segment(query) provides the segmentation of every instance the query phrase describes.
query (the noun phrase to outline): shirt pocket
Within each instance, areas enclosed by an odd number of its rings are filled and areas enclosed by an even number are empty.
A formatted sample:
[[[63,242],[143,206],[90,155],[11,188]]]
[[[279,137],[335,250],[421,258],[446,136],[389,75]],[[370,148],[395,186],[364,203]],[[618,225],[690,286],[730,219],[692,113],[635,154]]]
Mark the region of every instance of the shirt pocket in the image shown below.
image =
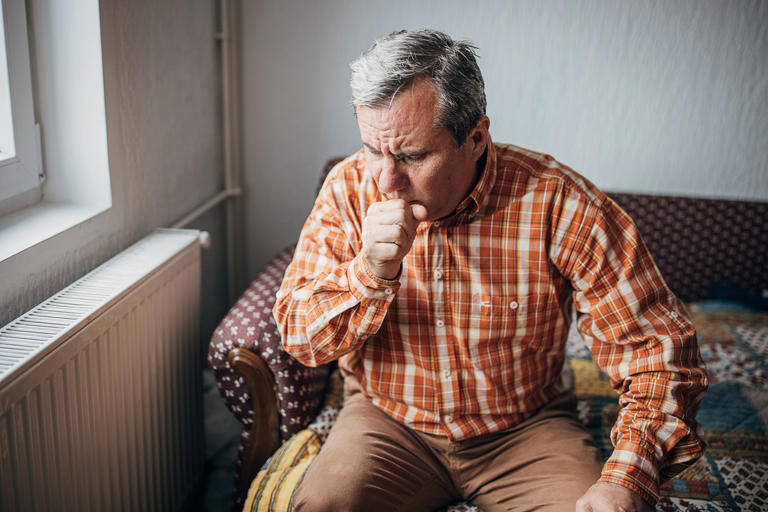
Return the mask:
[[[536,294],[530,294],[517,297],[510,295],[490,295],[481,293],[474,294],[470,310],[470,316],[468,324],[470,339],[481,346],[489,347],[497,343],[515,344],[531,350],[539,350],[546,349],[552,344],[551,327],[551,319],[543,297]]]
[[[509,314],[514,311],[510,308],[510,303],[515,301],[505,296],[476,293],[472,295],[468,325],[468,331],[470,338],[482,343],[493,340],[502,340],[508,338],[510,333],[514,331],[514,315]],[[516,301],[514,307],[518,307]]]

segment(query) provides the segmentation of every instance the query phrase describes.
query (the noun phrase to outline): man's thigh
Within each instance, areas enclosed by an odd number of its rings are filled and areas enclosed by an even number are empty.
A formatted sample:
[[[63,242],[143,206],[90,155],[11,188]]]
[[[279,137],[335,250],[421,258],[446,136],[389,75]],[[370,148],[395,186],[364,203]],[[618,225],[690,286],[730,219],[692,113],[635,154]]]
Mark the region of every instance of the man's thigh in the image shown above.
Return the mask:
[[[345,404],[322,449],[310,466],[298,488],[292,502],[296,511],[404,511],[432,511],[456,499],[458,495],[447,472],[423,442],[414,434],[379,410],[359,393],[345,398]]]
[[[599,451],[571,408],[572,397],[564,396],[516,428],[484,445],[471,443],[458,454],[462,475],[464,496],[486,511],[574,511],[576,502],[599,477],[603,462]]]

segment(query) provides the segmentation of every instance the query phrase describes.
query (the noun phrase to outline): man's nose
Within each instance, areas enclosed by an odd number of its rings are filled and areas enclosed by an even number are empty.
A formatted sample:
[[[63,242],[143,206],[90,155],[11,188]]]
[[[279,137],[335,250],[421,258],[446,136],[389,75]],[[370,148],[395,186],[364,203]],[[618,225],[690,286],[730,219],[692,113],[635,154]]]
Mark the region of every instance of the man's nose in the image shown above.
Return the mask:
[[[408,187],[409,183],[408,176],[399,170],[400,162],[391,155],[386,155],[382,160],[380,175],[379,173],[378,187],[381,192],[386,195],[390,195],[396,192],[404,189]]]

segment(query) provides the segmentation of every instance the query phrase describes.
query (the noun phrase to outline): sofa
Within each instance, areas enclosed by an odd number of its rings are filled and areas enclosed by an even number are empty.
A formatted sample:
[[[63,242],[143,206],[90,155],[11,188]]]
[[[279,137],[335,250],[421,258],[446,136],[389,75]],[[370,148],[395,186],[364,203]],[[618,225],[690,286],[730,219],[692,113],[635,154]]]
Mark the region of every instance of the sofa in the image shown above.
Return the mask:
[[[768,340],[768,263],[768,203],[620,193],[608,193],[635,221],[668,285],[689,307],[712,382],[697,418],[709,448],[699,462],[662,486],[662,497],[656,510],[768,510]],[[341,406],[341,381],[334,363],[317,368],[306,368],[284,352],[271,311],[280,282],[293,254],[293,244],[277,253],[257,276],[220,323],[210,340],[208,360],[226,405],[243,425],[236,474],[233,510],[287,510],[294,487],[321,446]],[[567,362],[563,377],[574,387],[579,403],[579,416],[606,458],[611,450],[608,434],[618,412],[618,398],[574,329],[567,343]],[[329,171],[340,159],[330,159],[319,176],[318,191]],[[477,509],[467,502],[446,508],[452,512]]]

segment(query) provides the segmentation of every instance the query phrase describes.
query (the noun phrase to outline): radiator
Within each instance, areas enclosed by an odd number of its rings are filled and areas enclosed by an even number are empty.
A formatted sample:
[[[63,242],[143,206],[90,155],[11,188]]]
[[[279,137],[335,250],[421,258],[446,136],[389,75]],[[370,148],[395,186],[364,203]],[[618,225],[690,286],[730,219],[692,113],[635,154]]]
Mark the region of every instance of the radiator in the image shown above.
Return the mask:
[[[159,229],[0,330],[0,511],[173,511],[187,506],[200,482],[204,464],[199,317],[200,287],[200,231]]]

